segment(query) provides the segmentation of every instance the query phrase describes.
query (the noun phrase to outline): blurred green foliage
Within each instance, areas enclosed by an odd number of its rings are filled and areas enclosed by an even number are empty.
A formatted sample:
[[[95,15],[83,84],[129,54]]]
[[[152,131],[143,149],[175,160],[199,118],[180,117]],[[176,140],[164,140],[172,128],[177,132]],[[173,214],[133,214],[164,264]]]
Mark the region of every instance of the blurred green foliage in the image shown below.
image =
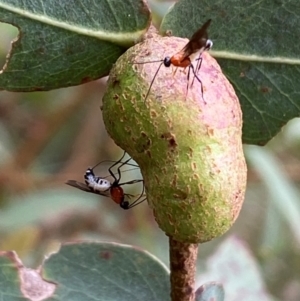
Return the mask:
[[[105,240],[137,245],[149,251],[167,263],[168,259],[168,246],[167,237],[160,231],[146,202],[129,211],[124,211],[109,199],[85,193],[67,186],[63,183],[69,179],[83,180],[83,175],[87,167],[95,165],[98,161],[119,158],[122,152],[106,134],[100,109],[106,78],[85,85],[46,92],[26,93],[16,93],[0,92],[0,250],[16,250],[27,265],[35,267],[40,263],[44,255],[56,249],[60,242],[82,239]],[[241,213],[235,225],[225,236],[236,235],[246,242],[259,265],[265,282],[270,292],[281,300],[292,301],[300,300],[300,230],[297,218],[300,214],[300,119],[295,119],[288,123],[279,134],[262,149],[258,147],[246,147],[249,171],[246,199]],[[0,64],[4,64],[10,41],[17,36],[16,28],[1,23]],[[224,239],[223,237],[200,246],[198,272],[205,268],[207,259],[218,247]],[[151,1],[155,19],[158,22],[166,5],[160,6],[159,1]]]

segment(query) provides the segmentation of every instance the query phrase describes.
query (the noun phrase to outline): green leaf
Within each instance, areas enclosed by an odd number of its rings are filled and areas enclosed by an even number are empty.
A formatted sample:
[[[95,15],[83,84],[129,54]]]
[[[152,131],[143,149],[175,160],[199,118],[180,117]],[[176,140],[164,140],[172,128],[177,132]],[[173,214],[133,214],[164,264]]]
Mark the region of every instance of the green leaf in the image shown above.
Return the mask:
[[[45,189],[27,194],[23,196],[19,196],[9,199],[9,205],[0,211],[0,230],[12,231],[21,227],[25,227],[29,224],[37,223],[44,220],[47,215],[48,219],[51,215],[55,216],[61,212],[67,212],[73,210],[89,211],[95,209],[98,203],[107,200],[107,198],[91,194],[87,195],[79,193],[74,189],[69,189],[66,184],[66,189]]]
[[[212,301],[210,300],[217,301],[224,301],[225,295],[224,290],[222,285],[214,282],[209,282],[211,283],[207,283],[198,288],[196,292],[196,301]]]
[[[70,244],[62,246],[59,252],[51,255],[44,263],[41,272],[44,282],[39,276],[38,271],[28,269],[24,269],[17,257],[13,254],[6,252],[0,253],[0,288],[2,299],[6,301],[19,300],[23,300],[20,285],[25,289],[24,283],[31,284],[27,293],[29,300],[36,300],[30,293],[41,296],[51,293],[51,297],[46,300],[50,301],[53,300],[57,301],[64,300],[81,301],[110,300],[119,301],[134,300],[153,301],[170,300],[169,272],[165,266],[157,259],[149,253],[130,246],[110,243],[83,243],[81,244]],[[19,272],[28,270],[20,283],[17,272]],[[30,281],[33,274],[35,277],[35,282]]]
[[[56,297],[61,296],[58,300],[83,300],[90,301],[99,300],[130,301],[134,300],[153,301],[169,300],[170,289],[169,282],[169,273],[164,265],[146,251],[142,251],[130,246],[110,243],[87,243],[75,245],[76,244],[64,245],[58,253],[51,256],[44,264],[44,279],[59,284],[55,293]],[[77,294],[77,299],[73,297]]]
[[[223,241],[216,252],[211,256],[207,262],[207,272],[201,274],[197,282],[200,283],[205,283],[209,281],[217,282],[222,284],[225,290],[226,300],[236,300],[251,301],[255,300],[266,301],[274,301],[274,299],[269,295],[263,282],[263,280],[259,270],[259,267],[254,258],[242,241],[234,237],[230,237]]]
[[[18,272],[16,268],[17,264],[17,260],[15,260],[14,253],[10,252],[0,252],[0,283],[1,299],[5,299],[10,301],[14,301],[29,300],[22,297],[20,293],[20,281],[18,277]]]
[[[276,212],[280,212],[280,216],[283,218],[285,223],[290,229],[295,241],[300,245],[300,235],[299,231],[300,227],[300,205],[299,201],[300,195],[295,184],[295,187],[289,182],[287,173],[285,174],[284,168],[272,153],[272,152],[265,148],[254,146],[247,146],[244,150],[247,159],[260,177],[262,182],[268,190],[268,194],[270,197],[270,201],[273,209],[276,209]],[[279,237],[278,232],[275,232],[273,236],[269,234],[268,236],[272,238]],[[268,226],[274,231],[278,230],[274,224]],[[276,223],[277,225],[280,221],[276,219]],[[283,243],[277,240],[273,239],[278,243]]]
[[[3,71],[0,75],[0,89],[15,91],[30,91],[47,90],[81,84],[107,75],[112,65],[123,52],[139,38],[146,30],[150,21],[150,13],[145,3],[141,0],[126,0],[122,1],[114,0],[82,0],[65,1],[55,0],[51,1],[9,0],[0,0],[0,21],[17,26],[19,30],[18,40],[13,43],[12,48]]]
[[[297,41],[300,34],[300,6],[297,0],[286,1],[282,0],[259,1],[261,2],[231,0],[223,1],[182,0],[176,3],[163,20],[160,31],[164,33],[170,29],[173,35],[183,37],[189,37],[208,19],[212,18],[212,23],[209,29],[209,36],[214,43],[212,55],[216,57],[224,72],[233,85],[240,100],[243,112],[244,125],[243,130],[243,142],[251,144],[264,144],[277,134],[283,125],[293,118],[300,115],[300,97],[299,70],[300,60],[299,49]]]

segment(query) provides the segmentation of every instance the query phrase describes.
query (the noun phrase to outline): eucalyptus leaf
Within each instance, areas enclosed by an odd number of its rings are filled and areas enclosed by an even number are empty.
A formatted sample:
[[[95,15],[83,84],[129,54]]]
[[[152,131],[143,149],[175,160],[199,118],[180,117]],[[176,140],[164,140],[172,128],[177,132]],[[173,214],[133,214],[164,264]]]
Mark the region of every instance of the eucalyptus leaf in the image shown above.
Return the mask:
[[[58,0],[46,1],[14,0],[0,0],[0,21],[14,25],[19,28],[19,36],[13,44],[5,65],[0,76],[0,89],[15,91],[40,91],[81,84],[107,75],[116,59],[145,32],[150,23],[150,13],[144,1],[140,0],[84,0],[62,1]]]
[[[274,298],[268,293],[261,274],[258,264],[248,248],[241,240],[233,236],[225,239],[219,246],[215,253],[211,255],[207,262],[207,269],[206,273],[202,273],[198,279],[197,283],[201,284],[204,283],[203,288],[201,286],[197,292],[197,301],[207,300],[206,298],[212,294],[214,294],[216,299],[207,299],[210,300],[220,300],[216,298],[222,298],[222,288],[218,285],[209,284],[208,282],[216,282],[223,285],[225,293],[226,300],[236,300],[251,301],[255,300],[266,301],[274,301]]]
[[[37,300],[55,300],[90,301],[99,300],[130,301],[134,300],[153,301],[170,300],[169,271],[159,260],[149,253],[130,246],[113,243],[79,243],[65,245],[56,253],[48,257],[39,270],[32,270],[23,267],[16,254],[7,252],[0,253],[0,288],[2,299],[6,301]],[[18,272],[22,275],[21,281]]]
[[[0,252],[0,283],[1,299],[9,301],[27,301],[29,300],[22,295],[20,289],[21,282],[19,277],[18,272],[19,261],[14,252]]]
[[[271,208],[276,210],[285,221],[289,228],[294,238],[295,242],[300,246],[300,235],[299,231],[300,225],[300,205],[299,200],[300,196],[296,186],[295,186],[288,180],[288,176],[285,172],[279,161],[268,149],[255,146],[249,146],[244,149],[246,157],[261,179],[262,183],[268,188],[268,194],[270,197],[272,207]],[[273,231],[279,230],[273,224],[268,227],[272,227]],[[279,232],[274,232],[274,236],[280,237]],[[277,243],[279,243],[277,238]]]
[[[263,145],[278,133],[283,125],[293,118],[300,115],[300,87],[299,72],[300,58],[298,40],[300,33],[300,8],[298,0],[270,0],[257,2],[232,0],[223,1],[181,0],[173,6],[163,20],[160,30],[163,34],[171,30],[172,35],[190,38],[195,31],[208,19],[213,19],[209,31],[209,36],[214,43],[212,55],[216,57],[224,72],[233,85],[241,103],[243,114],[243,143]]]
[[[223,286],[221,284],[214,282],[210,282],[206,283],[197,289],[196,294],[196,301],[208,301],[212,300],[217,301],[224,301],[225,297],[225,294]]]
[[[69,189],[66,184],[64,189],[45,189],[38,191],[33,191],[22,196],[16,196],[9,199],[9,205],[0,211],[0,229],[3,231],[13,231],[20,228],[28,226],[28,224],[32,224],[44,221],[46,216],[48,217],[57,215],[60,212],[67,212],[73,210],[78,210],[85,211],[94,210],[101,201],[108,201],[105,197],[89,194],[84,195],[79,193],[75,190]]]

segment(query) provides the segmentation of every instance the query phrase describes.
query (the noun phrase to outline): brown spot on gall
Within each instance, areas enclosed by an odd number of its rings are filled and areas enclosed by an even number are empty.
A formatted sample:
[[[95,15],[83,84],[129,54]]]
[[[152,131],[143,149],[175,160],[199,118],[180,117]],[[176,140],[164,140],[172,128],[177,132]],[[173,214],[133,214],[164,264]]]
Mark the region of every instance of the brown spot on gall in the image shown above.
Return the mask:
[[[145,132],[141,132],[140,136],[136,141],[137,148],[139,153],[141,153],[147,151],[150,147],[152,143],[151,139],[148,136]]]
[[[177,144],[174,138],[171,138],[169,141],[169,145],[172,147],[176,147],[177,145]]]
[[[158,185],[160,183],[159,178],[155,173],[155,178]]]
[[[210,128],[208,128],[207,131],[210,136],[213,136],[214,134],[214,129]]]
[[[161,169],[163,174],[167,174],[167,168],[164,167]]]
[[[177,185],[178,175],[176,174],[174,174],[173,181],[172,180],[172,185],[175,186]]]
[[[115,87],[120,86],[120,82],[115,76],[112,81],[112,86]]]
[[[183,200],[187,199],[188,195],[187,193],[183,191],[177,190],[176,193],[173,194],[173,197],[176,199]]]
[[[146,152],[147,156],[151,159],[152,157],[151,153],[148,149]]]
[[[171,133],[163,133],[160,137],[163,139],[167,140],[168,142],[169,147],[174,148],[177,146],[177,141],[176,143],[175,135]]]
[[[199,180],[200,178],[198,174],[195,173],[194,172],[193,177],[195,180]]]
[[[150,114],[152,118],[156,118],[158,115],[156,111],[155,110],[151,110],[150,113]]]

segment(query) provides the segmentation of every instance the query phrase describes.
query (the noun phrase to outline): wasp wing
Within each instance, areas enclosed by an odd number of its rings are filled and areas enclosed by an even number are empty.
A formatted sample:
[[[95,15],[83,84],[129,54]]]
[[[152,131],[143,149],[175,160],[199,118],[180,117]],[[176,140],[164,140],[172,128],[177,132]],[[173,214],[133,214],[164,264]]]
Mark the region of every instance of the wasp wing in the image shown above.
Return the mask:
[[[86,184],[73,180],[69,180],[64,184],[66,184],[79,189],[87,192],[95,192],[91,190]]]
[[[102,195],[107,197],[111,196],[109,194],[109,191],[105,192],[105,191],[102,192],[97,190],[93,190],[86,185],[86,184],[73,180],[68,180],[65,184],[76,188],[86,192],[93,193],[98,195]]]
[[[211,22],[211,18],[209,20],[205,22],[201,28],[194,33],[190,40],[182,50],[183,56],[185,58],[189,57],[190,55],[200,51],[200,54],[204,51],[206,47],[206,43],[208,39],[208,35],[207,30]]]

